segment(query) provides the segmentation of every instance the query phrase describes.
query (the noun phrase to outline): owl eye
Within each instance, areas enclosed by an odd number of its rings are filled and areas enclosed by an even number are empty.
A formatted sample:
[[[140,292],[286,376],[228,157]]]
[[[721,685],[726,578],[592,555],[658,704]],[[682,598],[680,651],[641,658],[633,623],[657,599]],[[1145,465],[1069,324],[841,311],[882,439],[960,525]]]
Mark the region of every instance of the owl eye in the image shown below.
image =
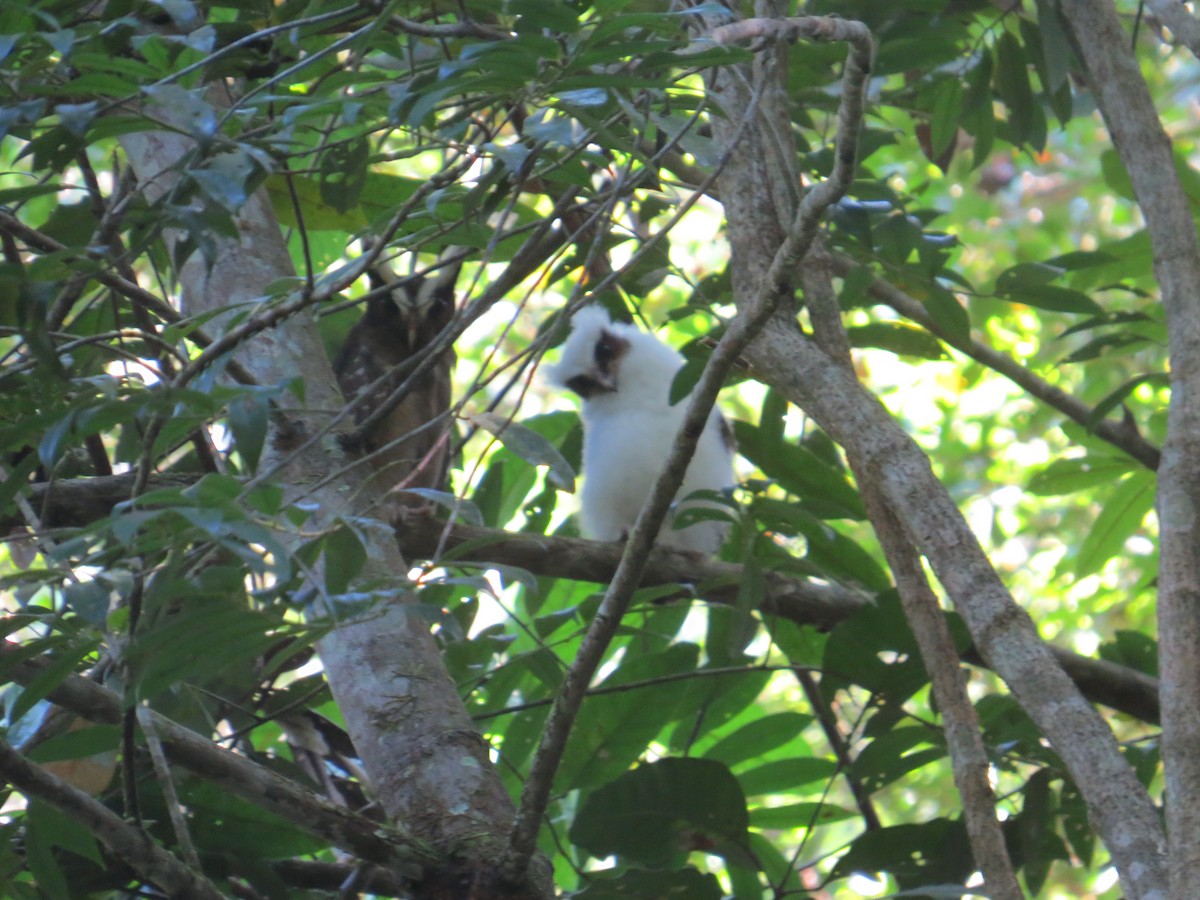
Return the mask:
[[[597,366],[603,370],[617,357],[617,347],[615,342],[609,334],[605,333],[601,337],[596,343],[594,351],[594,356]]]

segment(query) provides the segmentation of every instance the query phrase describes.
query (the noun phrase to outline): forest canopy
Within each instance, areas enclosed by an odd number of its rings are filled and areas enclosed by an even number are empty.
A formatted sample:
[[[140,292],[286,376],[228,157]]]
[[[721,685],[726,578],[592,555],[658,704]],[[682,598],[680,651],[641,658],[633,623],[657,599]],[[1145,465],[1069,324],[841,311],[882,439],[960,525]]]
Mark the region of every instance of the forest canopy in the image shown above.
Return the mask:
[[[1200,828],[1200,343],[1196,81],[1200,26],[1188,6],[1164,0],[931,0],[733,3],[254,0],[83,3],[14,0],[0,7],[0,665],[5,707],[0,729],[0,884],[6,896],[773,898],[795,897],[1192,898]],[[595,305],[682,354],[662,400],[687,420],[659,460],[657,432],[622,435],[657,476],[641,515],[618,542],[581,537],[582,402],[547,377],[577,312]],[[733,427],[736,485],[682,511],[670,507],[714,403]],[[729,535],[716,558],[651,544],[666,518],[719,521]]]

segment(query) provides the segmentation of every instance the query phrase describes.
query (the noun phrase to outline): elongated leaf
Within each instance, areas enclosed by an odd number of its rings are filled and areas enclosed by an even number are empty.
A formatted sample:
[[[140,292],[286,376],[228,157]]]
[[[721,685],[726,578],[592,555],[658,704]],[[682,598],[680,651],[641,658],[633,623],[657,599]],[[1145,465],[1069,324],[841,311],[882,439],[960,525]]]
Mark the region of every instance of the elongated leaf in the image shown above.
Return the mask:
[[[876,322],[865,325],[849,327],[847,331],[852,347],[871,347],[888,350],[901,355],[937,360],[946,358],[946,352],[938,339],[923,329],[905,323],[893,322]]]
[[[499,439],[506,447],[531,464],[537,466],[547,466],[550,479],[563,490],[572,494],[575,489],[575,472],[557,448],[544,437],[528,427],[511,421],[494,413],[481,413],[470,417],[468,421],[485,429]]]
[[[767,476],[776,480],[786,489],[800,496],[813,514],[825,518],[863,518],[865,514],[860,497],[841,472],[827,465],[808,449],[785,440],[771,441],[763,434],[746,422],[736,420],[733,424],[740,452],[757,465]]]
[[[1119,552],[1127,539],[1140,529],[1146,514],[1153,508],[1156,479],[1153,472],[1135,471],[1124,480],[1103,503],[1103,507],[1091,530],[1086,533],[1073,566],[1075,576],[1081,578],[1100,570],[1106,562]]]
[[[812,717],[793,712],[782,712],[756,719],[720,741],[704,753],[704,758],[718,761],[732,767],[751,759],[760,757],[777,748],[785,745],[800,733],[812,721]]]
[[[615,854],[631,861],[661,867],[691,850],[738,856],[746,844],[749,818],[740,786],[724,765],[708,760],[685,758],[669,758],[643,765],[590,794],[582,804],[570,830],[570,839],[597,858]]]
[[[1131,459],[1120,457],[1098,457],[1086,456],[1074,458],[1056,460],[1033,475],[1025,488],[1031,493],[1043,496],[1068,494],[1100,485],[1113,483],[1139,467]]]

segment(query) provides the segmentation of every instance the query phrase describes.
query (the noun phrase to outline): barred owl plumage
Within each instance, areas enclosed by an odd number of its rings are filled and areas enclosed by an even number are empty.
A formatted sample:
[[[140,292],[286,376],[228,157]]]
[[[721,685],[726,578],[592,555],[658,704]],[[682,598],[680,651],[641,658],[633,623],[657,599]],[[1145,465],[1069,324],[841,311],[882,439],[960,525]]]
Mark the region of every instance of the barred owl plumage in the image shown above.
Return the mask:
[[[412,374],[399,368],[432,343],[453,317],[456,309],[455,284],[462,263],[446,265],[430,277],[399,279],[387,268],[369,273],[372,292],[360,321],[351,329],[334,363],[334,371],[356,425],[361,427]],[[449,346],[386,414],[367,429],[355,450],[369,456],[375,472],[372,483],[382,494],[397,488],[445,488],[449,465],[451,423],[447,414],[451,405],[451,376],[456,356]],[[412,507],[423,502],[411,496],[399,500],[400,507]]]

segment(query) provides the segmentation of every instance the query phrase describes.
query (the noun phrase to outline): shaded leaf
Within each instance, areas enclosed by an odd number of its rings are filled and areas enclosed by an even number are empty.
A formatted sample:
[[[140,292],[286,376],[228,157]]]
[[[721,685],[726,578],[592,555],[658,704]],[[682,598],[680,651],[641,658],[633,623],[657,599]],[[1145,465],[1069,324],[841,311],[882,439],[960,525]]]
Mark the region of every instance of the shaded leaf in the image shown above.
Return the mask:
[[[532,429],[494,413],[480,413],[467,418],[470,422],[483,428],[495,436],[509,449],[532,465],[547,467],[549,476],[554,483],[569,494],[575,491],[575,474],[571,466],[555,446],[543,436]]]
[[[647,865],[664,866],[694,850],[739,858],[746,847],[749,818],[740,786],[725,765],[707,760],[687,758],[667,758],[643,765],[586,796],[569,831],[570,840],[600,859],[613,854]]]
[[[1154,472],[1136,471],[1125,478],[1105,500],[1101,511],[1090,530],[1085,534],[1072,568],[1079,579],[1100,570],[1108,560],[1119,553],[1126,540],[1139,530],[1145,517],[1154,508],[1156,478]]]

